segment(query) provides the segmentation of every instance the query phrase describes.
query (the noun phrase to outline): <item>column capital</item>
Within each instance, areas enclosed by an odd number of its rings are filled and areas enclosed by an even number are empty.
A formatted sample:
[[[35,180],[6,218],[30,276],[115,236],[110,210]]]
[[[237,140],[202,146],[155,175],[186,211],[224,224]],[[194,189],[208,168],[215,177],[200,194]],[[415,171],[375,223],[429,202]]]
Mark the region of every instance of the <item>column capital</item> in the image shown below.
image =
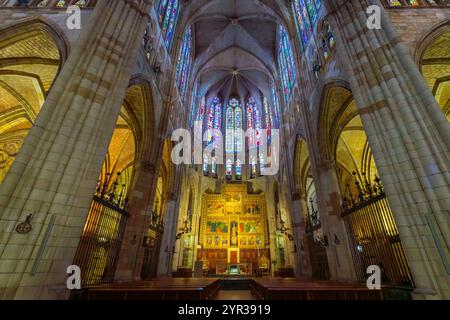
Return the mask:
[[[331,170],[336,168],[336,161],[333,159],[320,159],[319,161],[318,159],[317,165],[319,170]]]

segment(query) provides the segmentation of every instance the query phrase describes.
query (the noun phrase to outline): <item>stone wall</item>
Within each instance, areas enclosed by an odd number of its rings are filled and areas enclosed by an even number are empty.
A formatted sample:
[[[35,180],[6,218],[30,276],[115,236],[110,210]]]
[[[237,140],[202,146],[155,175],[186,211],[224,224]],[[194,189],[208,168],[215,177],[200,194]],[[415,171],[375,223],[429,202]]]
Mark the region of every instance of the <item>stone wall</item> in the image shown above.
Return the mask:
[[[392,23],[396,29],[402,40],[405,44],[412,57],[416,60],[415,54],[417,49],[422,43],[424,39],[430,32],[443,23],[450,21],[450,8],[447,9],[443,8],[431,8],[429,9],[389,9],[387,11]]]

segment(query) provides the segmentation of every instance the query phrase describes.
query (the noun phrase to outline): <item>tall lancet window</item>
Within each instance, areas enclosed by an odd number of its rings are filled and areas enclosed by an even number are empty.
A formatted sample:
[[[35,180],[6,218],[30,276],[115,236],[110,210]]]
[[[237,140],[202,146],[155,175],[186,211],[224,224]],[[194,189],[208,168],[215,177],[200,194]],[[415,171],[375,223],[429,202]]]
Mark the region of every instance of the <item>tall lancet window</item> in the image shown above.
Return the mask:
[[[206,100],[204,95],[200,99],[198,107],[198,111],[197,116],[195,121],[202,125],[198,125],[196,127],[194,122],[193,121],[192,125],[194,128],[195,136],[199,138],[199,139],[203,139],[203,126],[205,117],[206,107]]]
[[[263,111],[264,115],[263,120],[264,124],[264,128],[266,131],[267,142],[267,146],[260,145],[267,148],[267,159],[264,159],[263,155],[264,154],[260,153],[260,164],[261,166],[265,166],[266,164],[270,163],[271,151],[271,145],[272,123],[272,116],[270,110],[268,99],[265,96],[263,99]]]
[[[223,108],[222,101],[219,97],[215,97],[212,102],[209,108],[206,121],[207,121],[206,128],[208,130],[208,134],[206,143],[207,147],[214,143],[214,148],[220,147],[218,144],[218,137],[209,130],[221,130],[222,126],[222,110]],[[217,160],[215,156],[212,156],[212,159],[208,159],[208,155],[205,154],[204,159],[203,170],[205,175],[208,175],[210,172],[213,176],[217,176]],[[211,171],[209,171],[209,164],[211,161]]]
[[[242,165],[239,158],[239,154],[243,151],[242,148],[242,136],[241,132],[242,124],[242,111],[239,100],[236,98],[231,98],[228,104],[226,115],[226,175],[227,179],[232,179],[233,175],[233,167],[234,165],[236,179],[241,179],[242,175]]]
[[[259,110],[255,100],[251,95],[247,100],[247,124],[249,147],[249,154],[250,176],[251,178],[255,178],[257,176],[258,168],[257,170],[258,160],[257,156],[258,152],[258,146],[260,146],[261,138],[261,113]]]
[[[237,155],[236,162],[235,171],[236,169],[236,179],[240,180],[242,177],[242,164],[239,155],[244,153],[243,152],[243,138],[242,133],[243,117],[243,113],[242,109],[239,104],[238,106],[237,104],[234,111],[235,119],[235,151]]]
[[[308,42],[312,34],[312,28],[315,22],[317,21],[318,15],[322,2],[321,0],[293,0],[293,9],[296,23],[297,31],[304,49],[306,47]]]
[[[191,27],[188,27],[183,37],[181,50],[178,59],[177,63],[176,76],[176,81],[182,101],[184,101],[188,86],[192,62],[192,34]]]
[[[165,44],[167,49],[170,50],[171,48],[180,10],[179,0],[158,0],[156,8],[157,8],[158,20],[165,38]]]
[[[275,84],[273,84],[272,87],[272,101],[274,110],[274,114],[272,125],[276,128],[280,127],[279,126],[279,124],[280,106],[278,96],[276,90]]]
[[[280,25],[278,34],[279,38],[278,51],[278,62],[279,70],[283,86],[283,93],[285,97],[285,102],[288,103],[292,93],[294,87],[296,82],[296,66],[293,55],[291,43],[289,39],[288,34],[284,28]]]
[[[227,178],[231,178],[233,174],[234,146],[235,148],[234,142],[234,138],[235,134],[234,133],[235,125],[234,110],[232,106],[231,100],[226,112],[226,174]]]

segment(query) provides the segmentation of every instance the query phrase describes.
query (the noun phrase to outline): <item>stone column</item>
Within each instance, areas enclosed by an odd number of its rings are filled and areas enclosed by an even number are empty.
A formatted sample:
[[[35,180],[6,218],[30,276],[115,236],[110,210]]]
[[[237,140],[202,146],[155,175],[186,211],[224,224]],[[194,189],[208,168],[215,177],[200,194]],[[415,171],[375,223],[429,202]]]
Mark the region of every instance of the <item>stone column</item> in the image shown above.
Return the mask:
[[[271,186],[266,186],[266,189],[262,191],[264,191],[266,195],[266,209],[268,222],[267,226],[268,226],[269,243],[270,261],[272,276],[276,270],[280,267],[279,255],[279,251],[277,245],[276,217],[277,213],[277,206],[275,202],[275,191],[274,184],[269,185]],[[277,261],[275,265],[273,261]]]
[[[202,201],[202,194],[198,191],[202,189],[201,188],[197,174],[190,179],[195,179],[197,187],[190,192],[194,192],[194,198],[192,210],[191,214],[193,215],[192,222],[192,233],[194,237],[193,254],[193,267],[195,267],[195,262],[197,261],[199,245],[201,227]],[[188,201],[189,204],[189,198]]]
[[[305,217],[307,213],[307,203],[305,194],[295,193],[297,194],[292,195],[292,216],[293,234],[296,247],[296,275],[299,277],[312,277],[312,268],[310,258],[309,249],[307,243],[307,239],[305,231],[306,225]]]
[[[349,76],[351,86],[386,193],[395,218],[416,286],[415,299],[450,299],[450,217],[450,153],[449,149],[450,127],[442,111],[393,27],[385,10],[379,0],[332,0],[327,3],[330,13],[330,22],[336,35],[338,56]],[[381,28],[370,30],[367,25],[368,16],[366,12],[369,5],[375,4],[381,8]]]
[[[172,198],[169,201],[167,205],[167,212],[165,216],[164,225],[164,232],[162,238],[160,249],[158,264],[157,275],[160,276],[170,276],[172,270],[173,248],[175,240],[176,234],[178,206],[177,200]]]
[[[356,275],[346,230],[343,220],[340,218],[341,208],[341,194],[334,161],[323,162],[318,165],[318,175],[315,180],[320,188],[317,193],[320,220],[324,234],[328,239],[327,255],[330,271],[331,279],[336,280],[356,280]]]
[[[184,218],[187,216],[181,212],[187,212],[187,208],[185,199],[189,191],[189,189],[183,176],[185,168],[177,167],[177,171],[174,182],[174,196],[177,200],[175,205],[171,207],[171,211],[166,212],[169,216],[167,217],[169,225],[164,225],[164,233],[167,238],[166,242],[169,248],[168,272],[175,271],[178,269],[179,264],[179,260],[183,258],[182,254],[183,246],[182,247],[183,238],[176,239],[177,234],[179,233],[179,229],[183,226]],[[161,248],[161,253],[166,248],[163,241]],[[165,234],[166,232],[170,232],[170,234]]]
[[[152,215],[152,208],[151,201],[155,195],[151,190],[156,184],[155,166],[148,162],[142,162],[136,169],[136,174],[137,180],[134,184],[130,199],[129,212],[130,216],[127,220],[124,235],[122,239],[121,248],[115,276],[115,280],[123,281],[140,279],[141,272],[144,254],[143,240],[147,233]]]
[[[163,232],[160,248],[157,273],[158,276],[170,276],[173,269],[172,265],[174,260],[178,260],[174,256],[175,252],[174,251],[174,246],[181,241],[176,239],[178,224],[180,203],[181,199],[180,197],[182,176],[181,168],[177,168],[176,171],[173,186],[172,185],[173,191],[170,195],[169,201],[166,207],[166,212],[164,216],[164,234]]]
[[[113,1],[99,0],[89,23],[85,26],[81,36],[55,83],[40,113],[10,171],[0,189],[0,299],[50,299],[67,297],[66,282],[66,269],[72,262],[92,199],[97,181],[126,91],[148,17],[151,2],[147,0],[119,0]],[[30,213],[34,213],[31,233],[21,235],[15,231],[16,226]]]

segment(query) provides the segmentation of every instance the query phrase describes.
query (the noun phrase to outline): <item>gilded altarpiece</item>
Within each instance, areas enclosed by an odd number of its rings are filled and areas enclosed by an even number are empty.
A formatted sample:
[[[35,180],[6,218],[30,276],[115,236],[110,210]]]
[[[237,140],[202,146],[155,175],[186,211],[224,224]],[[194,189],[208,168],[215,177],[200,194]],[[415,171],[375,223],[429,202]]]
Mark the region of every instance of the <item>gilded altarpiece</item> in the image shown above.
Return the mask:
[[[205,268],[211,273],[215,273],[219,266],[234,264],[240,264],[241,273],[254,273],[260,270],[269,268],[269,260],[267,219],[264,194],[247,194],[246,184],[231,184],[224,186],[222,194],[207,194],[203,195],[201,223],[199,242],[202,248],[198,253],[198,259],[204,261]]]

